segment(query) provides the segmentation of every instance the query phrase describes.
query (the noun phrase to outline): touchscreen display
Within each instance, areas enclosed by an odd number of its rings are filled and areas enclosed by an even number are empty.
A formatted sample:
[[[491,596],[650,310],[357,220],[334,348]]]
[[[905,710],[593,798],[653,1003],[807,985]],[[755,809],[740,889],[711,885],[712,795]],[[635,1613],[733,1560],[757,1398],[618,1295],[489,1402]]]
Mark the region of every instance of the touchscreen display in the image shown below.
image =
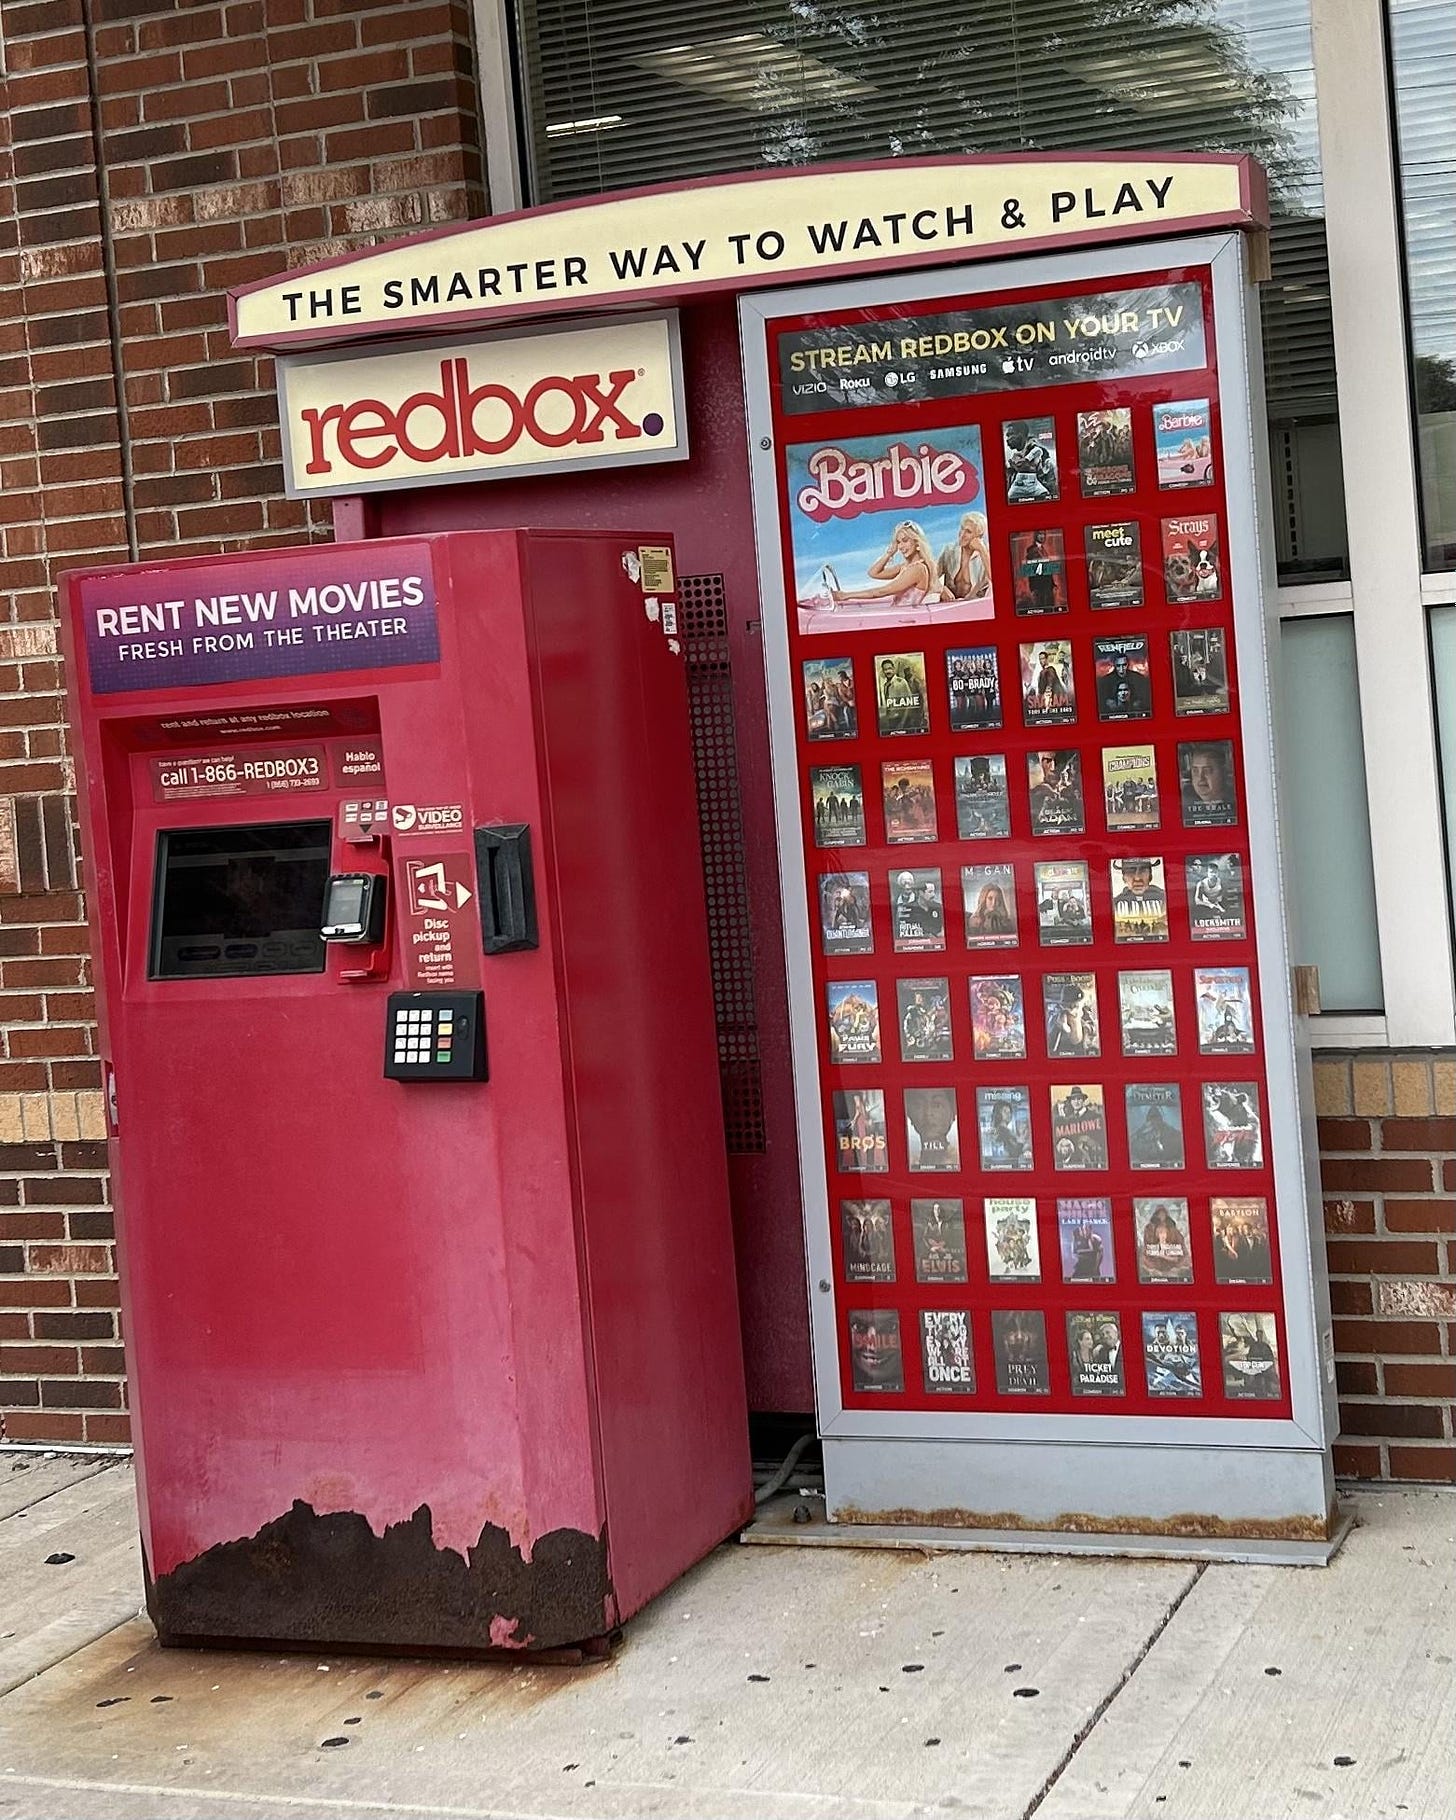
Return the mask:
[[[329,871],[331,826],[327,820],[301,823],[237,825],[225,828],[166,830],[159,835],[149,977],[160,979],[311,973],[324,970],[326,952],[319,930]]]

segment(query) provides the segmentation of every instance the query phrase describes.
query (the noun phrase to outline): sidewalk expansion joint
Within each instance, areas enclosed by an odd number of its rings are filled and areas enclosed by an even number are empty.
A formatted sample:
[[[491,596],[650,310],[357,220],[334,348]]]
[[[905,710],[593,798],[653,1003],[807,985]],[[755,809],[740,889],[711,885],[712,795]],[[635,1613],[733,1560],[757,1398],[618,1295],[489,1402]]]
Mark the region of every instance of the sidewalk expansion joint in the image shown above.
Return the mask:
[[[1098,1704],[1086,1722],[1075,1734],[1068,1748],[1052,1769],[1033,1798],[1018,1816],[1018,1820],[1032,1820],[1091,1734],[1138,1670],[1211,1564],[1204,1562],[1195,1565],[1192,1576],[1150,1632],[1115,1684]]]

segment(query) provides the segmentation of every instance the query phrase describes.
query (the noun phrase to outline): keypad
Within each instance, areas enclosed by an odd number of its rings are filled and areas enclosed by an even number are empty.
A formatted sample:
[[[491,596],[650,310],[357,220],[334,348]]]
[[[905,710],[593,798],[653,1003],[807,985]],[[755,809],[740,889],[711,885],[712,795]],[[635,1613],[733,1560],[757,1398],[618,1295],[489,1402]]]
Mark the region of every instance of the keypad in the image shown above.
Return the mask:
[[[485,1078],[476,1065],[476,1051],[482,1047],[471,1020],[484,1015],[479,994],[444,993],[430,994],[412,993],[391,995],[386,1050],[386,1073],[395,1078]]]

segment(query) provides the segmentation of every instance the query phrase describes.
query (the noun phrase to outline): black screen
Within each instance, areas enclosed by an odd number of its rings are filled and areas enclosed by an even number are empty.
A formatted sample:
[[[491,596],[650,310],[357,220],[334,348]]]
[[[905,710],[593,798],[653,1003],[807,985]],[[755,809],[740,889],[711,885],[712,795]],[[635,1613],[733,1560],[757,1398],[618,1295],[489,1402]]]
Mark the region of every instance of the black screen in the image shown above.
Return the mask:
[[[331,823],[318,821],[163,831],[159,836],[150,977],[160,979],[307,973],[323,971],[326,951],[319,930],[329,871]]]

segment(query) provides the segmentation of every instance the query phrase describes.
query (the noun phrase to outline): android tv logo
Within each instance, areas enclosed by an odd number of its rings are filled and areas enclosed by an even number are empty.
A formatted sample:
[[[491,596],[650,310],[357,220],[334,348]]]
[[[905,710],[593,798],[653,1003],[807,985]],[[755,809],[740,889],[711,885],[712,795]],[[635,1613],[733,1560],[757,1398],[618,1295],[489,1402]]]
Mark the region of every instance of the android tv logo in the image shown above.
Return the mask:
[[[452,861],[446,859],[429,861],[411,861],[407,863],[406,874],[411,914],[415,917],[452,915],[466,904],[473,894],[459,879],[451,876]]]

